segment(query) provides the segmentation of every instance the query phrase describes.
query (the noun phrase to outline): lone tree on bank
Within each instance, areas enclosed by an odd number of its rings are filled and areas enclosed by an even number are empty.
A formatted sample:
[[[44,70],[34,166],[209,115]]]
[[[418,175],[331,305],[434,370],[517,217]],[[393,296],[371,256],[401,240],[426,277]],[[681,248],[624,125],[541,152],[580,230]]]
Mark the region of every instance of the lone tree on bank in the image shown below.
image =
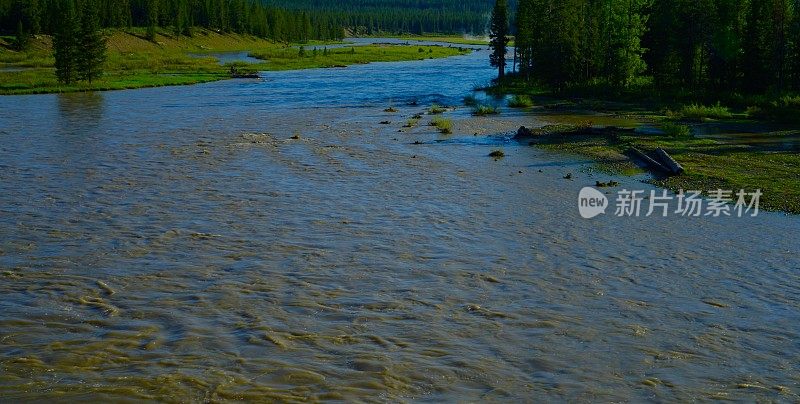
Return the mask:
[[[490,65],[498,68],[498,79],[503,79],[505,75],[507,46],[509,41],[508,36],[508,23],[507,0],[496,0],[491,16],[490,37],[490,47],[492,50],[490,57]]]

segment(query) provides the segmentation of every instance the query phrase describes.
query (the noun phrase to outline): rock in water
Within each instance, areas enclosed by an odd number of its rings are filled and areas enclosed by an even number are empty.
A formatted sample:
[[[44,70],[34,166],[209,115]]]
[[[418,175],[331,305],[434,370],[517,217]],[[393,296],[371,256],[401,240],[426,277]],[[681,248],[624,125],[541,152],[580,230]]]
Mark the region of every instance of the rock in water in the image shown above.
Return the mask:
[[[520,126],[520,127],[517,131],[516,136],[515,134],[514,139],[515,139],[527,138],[535,136],[532,130],[524,126]]]

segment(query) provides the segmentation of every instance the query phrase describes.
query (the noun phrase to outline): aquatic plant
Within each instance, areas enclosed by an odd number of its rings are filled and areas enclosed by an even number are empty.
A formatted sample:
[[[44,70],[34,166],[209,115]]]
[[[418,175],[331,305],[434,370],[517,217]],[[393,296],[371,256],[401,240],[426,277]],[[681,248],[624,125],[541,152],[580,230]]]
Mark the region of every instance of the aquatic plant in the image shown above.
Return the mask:
[[[675,138],[686,138],[691,137],[691,130],[689,126],[675,123],[671,122],[666,122],[661,125],[661,129],[664,131],[667,136]]]
[[[499,114],[499,110],[497,107],[489,105],[477,105],[473,110],[473,115],[480,116],[492,115]]]
[[[524,95],[515,95],[508,101],[508,106],[514,108],[527,108],[533,106],[533,102],[530,96]]]
[[[430,125],[438,128],[441,133],[446,134],[452,134],[452,122],[450,119],[439,117],[437,117],[431,120]]]
[[[409,128],[416,126],[419,122],[420,121],[420,117],[416,117],[416,116],[407,120],[404,126],[404,127]]]
[[[432,104],[428,111],[431,114],[440,114],[446,111],[447,109],[446,107],[438,105],[439,104]]]

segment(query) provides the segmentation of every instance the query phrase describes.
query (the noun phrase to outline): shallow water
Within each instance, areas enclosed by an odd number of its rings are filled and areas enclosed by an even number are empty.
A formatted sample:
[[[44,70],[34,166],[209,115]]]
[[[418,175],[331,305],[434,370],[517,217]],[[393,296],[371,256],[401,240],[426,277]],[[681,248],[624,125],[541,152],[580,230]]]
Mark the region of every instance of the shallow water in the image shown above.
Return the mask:
[[[485,50],[468,56],[408,63],[382,63],[345,68],[263,73],[265,81],[227,81],[191,86],[100,93],[0,97],[0,394],[5,400],[36,399],[88,400],[159,399],[170,401],[242,399],[331,399],[377,401],[587,400],[612,401],[733,399],[797,401],[800,390],[800,330],[798,217],[766,212],[755,218],[580,218],[575,205],[579,188],[609,177],[592,170],[587,162],[511,142],[505,132],[516,124],[541,125],[558,119],[517,113],[473,120],[465,107],[445,114],[455,120],[454,136],[442,136],[426,125],[401,130],[407,118],[433,103],[455,105],[475,86],[492,78]],[[626,188],[651,189],[635,179],[614,177]],[[496,162],[485,155],[501,147],[507,156]]]

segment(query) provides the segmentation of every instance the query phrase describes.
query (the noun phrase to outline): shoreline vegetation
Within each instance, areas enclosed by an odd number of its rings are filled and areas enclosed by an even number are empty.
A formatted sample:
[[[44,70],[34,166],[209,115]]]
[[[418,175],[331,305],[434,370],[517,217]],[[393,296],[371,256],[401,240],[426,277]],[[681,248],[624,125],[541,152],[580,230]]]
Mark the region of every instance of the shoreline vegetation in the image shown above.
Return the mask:
[[[611,175],[637,176],[648,171],[638,157],[630,152],[633,148],[647,152],[661,148],[669,153],[686,171],[679,175],[663,175],[656,172],[648,182],[673,191],[692,190],[707,192],[719,189],[736,191],[743,189],[749,192],[759,189],[763,192],[760,208],[800,215],[800,130],[790,122],[764,119],[763,115],[753,112],[753,108],[728,108],[719,104],[707,105],[691,103],[671,107],[582,98],[569,98],[552,94],[527,94],[510,96],[509,108],[524,108],[534,113],[555,114],[571,117],[571,122],[531,129],[517,140],[542,149],[590,158],[600,170]],[[609,117],[641,122],[639,126],[608,126],[601,123]]]
[[[675,190],[763,190],[763,207],[800,214],[800,63],[800,11],[792,1],[760,1],[730,2],[711,0],[701,3],[683,0],[665,0],[654,3],[642,0],[610,0],[601,7],[587,0],[517,0],[515,10],[507,11],[508,0],[495,0],[490,31],[491,65],[498,68],[498,79],[485,91],[500,97],[512,96],[508,107],[529,108],[542,104],[576,120],[568,124],[521,131],[536,146],[591,157],[613,173],[639,172],[637,163],[645,162],[655,170],[653,183]],[[645,128],[596,127],[594,111],[612,115],[633,115]],[[665,170],[651,154],[667,152],[684,170]],[[510,27],[514,34],[513,61],[506,66]],[[508,13],[514,13],[513,23],[509,23]],[[547,104],[547,98],[561,100]]]
[[[247,72],[334,67],[343,67],[348,65],[390,61],[406,61],[448,57],[469,53],[467,48],[415,45],[367,45],[348,47],[327,48],[328,45],[343,44],[342,41],[311,41],[301,44],[291,44],[276,42],[249,35],[230,33],[221,34],[213,30],[195,29],[192,36],[176,36],[169,30],[157,30],[153,41],[147,39],[148,33],[144,27],[120,30],[107,30],[105,34],[108,40],[104,75],[91,83],[86,82],[67,84],[59,83],[55,75],[51,36],[39,35],[31,39],[26,51],[13,51],[13,37],[0,37],[0,95],[12,95],[115,90],[165,86],[196,84],[232,78],[232,71],[236,71],[238,77]],[[244,52],[264,62],[251,64],[239,62],[220,64],[213,53]]]

